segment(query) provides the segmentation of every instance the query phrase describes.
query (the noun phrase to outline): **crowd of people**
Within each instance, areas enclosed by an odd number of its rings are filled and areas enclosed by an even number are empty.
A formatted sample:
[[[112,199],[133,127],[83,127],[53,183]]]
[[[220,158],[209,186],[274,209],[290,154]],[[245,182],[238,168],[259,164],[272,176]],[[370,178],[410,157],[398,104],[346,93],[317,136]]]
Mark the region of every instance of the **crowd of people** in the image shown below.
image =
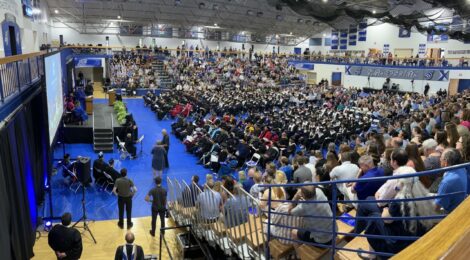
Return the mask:
[[[308,87],[288,87],[251,85],[232,88],[217,87],[213,88],[195,87],[182,88],[156,96],[151,93],[144,97],[145,103],[162,118],[168,115],[178,118],[172,126],[173,133],[186,145],[187,151],[197,155],[201,162],[216,172],[223,179],[220,183],[210,179],[205,183],[210,192],[217,191],[221,185],[225,188],[220,193],[221,207],[207,209],[209,203],[199,202],[210,219],[218,218],[221,211],[228,212],[235,206],[237,211],[246,204],[238,197],[237,186],[259,200],[260,207],[266,211],[287,212],[300,219],[298,228],[290,234],[281,229],[284,235],[300,240],[322,244],[329,244],[333,238],[331,234],[326,235],[320,231],[331,232],[331,223],[322,223],[306,216],[331,216],[333,210],[327,202],[333,198],[332,186],[320,183],[331,180],[347,180],[407,174],[461,164],[469,161],[470,148],[469,133],[470,110],[468,92],[448,97],[443,91],[432,95],[388,93],[382,92],[366,93],[358,89],[329,86],[326,80],[317,85]],[[408,198],[425,197],[431,194],[442,195],[438,198],[421,201],[382,203],[346,203],[342,211],[347,211],[355,208],[359,217],[423,217],[452,212],[466,196],[470,187],[466,168],[418,177],[386,181],[354,182],[337,185],[338,194],[347,201],[388,200],[396,198]],[[354,233],[364,233],[372,235],[421,236],[439,222],[435,219],[427,219],[396,221],[384,220],[365,220],[357,219]],[[379,239],[369,237],[370,251],[396,253],[410,244],[410,240]],[[259,187],[263,184],[309,183],[320,182],[314,186],[308,185],[299,189],[273,188],[271,200],[292,200],[290,204],[271,202],[270,209],[267,204],[267,192]],[[192,114],[172,114],[174,106],[192,104]],[[232,176],[235,171],[253,163],[256,167],[249,168],[246,179],[242,173],[236,182]],[[223,194],[225,189],[232,194],[237,203],[227,203],[231,197]],[[191,71],[194,65],[178,64],[184,70]],[[311,200],[325,201],[320,203],[302,203]],[[364,258],[374,258],[374,255],[360,254]],[[240,223],[225,223],[230,227]],[[276,221],[283,221],[280,215]],[[246,217],[236,217],[242,221]]]
[[[360,179],[388,176],[396,176],[456,165],[470,161],[470,95],[466,92],[448,97],[444,92],[428,95],[408,93],[365,92],[359,89],[330,86],[326,79],[312,86],[281,84],[301,80],[295,68],[288,66],[286,59],[274,57],[260,57],[252,60],[233,56],[214,58],[179,56],[170,58],[164,67],[175,78],[175,89],[158,95],[150,91],[143,97],[146,105],[155,112],[158,118],[173,117],[172,133],[183,142],[187,151],[198,157],[200,163],[217,173],[218,179],[209,174],[204,185],[200,185],[198,175],[193,176],[191,189],[183,191],[192,194],[189,201],[180,201],[186,207],[197,207],[203,219],[211,223],[222,219],[227,229],[248,221],[250,203],[247,199],[248,193],[256,200],[261,210],[258,214],[273,213],[272,224],[297,223],[290,229],[272,227],[273,234],[294,240],[329,245],[333,239],[333,222],[320,217],[332,217],[335,211],[345,212],[355,209],[358,217],[376,217],[370,220],[359,218],[355,221],[354,234],[390,236],[421,236],[438,223],[440,219],[390,220],[389,217],[427,217],[452,212],[464,199],[470,190],[469,176],[464,168],[419,177],[361,182]],[[168,166],[169,138],[165,130],[164,138],[152,148],[152,164],[156,186],[147,194],[146,201],[152,201],[152,225],[151,236],[155,236],[156,220],[159,216],[163,227],[166,204],[166,191],[161,186],[161,173]],[[126,57],[114,57],[115,81],[134,86],[150,84],[146,77],[152,77],[146,59],[140,56]],[[138,190],[127,177],[125,170],[111,175],[119,207],[119,227],[123,228],[124,208],[127,212],[127,227],[131,228],[132,195]],[[413,240],[369,237],[370,251],[396,253],[408,246]],[[297,183],[300,188],[274,187],[271,192],[262,185]],[[330,202],[334,194],[345,201],[343,208],[333,208]],[[439,195],[435,199],[387,202],[392,199],[405,199],[426,197],[430,194]],[[92,168],[103,169],[109,167],[100,156]],[[350,180],[335,187],[324,182],[331,180]],[[375,259],[374,255],[360,253],[360,258]],[[241,170],[237,178],[234,173]],[[293,217],[294,222],[285,221]]]

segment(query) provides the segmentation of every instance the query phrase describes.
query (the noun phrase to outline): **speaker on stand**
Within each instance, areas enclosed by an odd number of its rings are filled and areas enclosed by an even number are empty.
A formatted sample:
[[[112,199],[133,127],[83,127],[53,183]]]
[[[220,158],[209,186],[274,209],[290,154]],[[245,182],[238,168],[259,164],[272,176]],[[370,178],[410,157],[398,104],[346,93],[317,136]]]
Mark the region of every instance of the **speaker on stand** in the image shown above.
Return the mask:
[[[81,190],[82,188],[82,217],[75,223],[74,223],[72,227],[82,228],[89,233],[91,237],[96,245],[97,242],[91,230],[88,225],[88,219],[86,213],[86,205],[85,186],[91,182],[91,178],[90,174],[91,170],[91,157],[82,157],[78,156],[76,163],[76,172],[78,180],[82,183]],[[83,222],[83,226],[78,226],[79,222]]]

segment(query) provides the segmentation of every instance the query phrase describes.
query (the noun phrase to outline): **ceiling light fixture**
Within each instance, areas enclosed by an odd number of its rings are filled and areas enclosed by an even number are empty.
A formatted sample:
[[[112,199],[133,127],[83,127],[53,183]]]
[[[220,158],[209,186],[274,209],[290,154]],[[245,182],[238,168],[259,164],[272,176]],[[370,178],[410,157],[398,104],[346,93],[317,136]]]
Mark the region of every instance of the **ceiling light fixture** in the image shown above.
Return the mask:
[[[326,34],[323,34],[323,37],[326,37]]]
[[[118,14],[117,19],[121,19],[121,16],[119,15]]]
[[[322,0],[323,3],[327,3],[329,1],[327,0]]]
[[[214,26],[217,27],[218,27],[217,23],[214,23]]]
[[[59,12],[56,8],[54,11],[55,14],[58,14]]]
[[[375,14],[376,14],[376,10],[373,10],[372,13]]]

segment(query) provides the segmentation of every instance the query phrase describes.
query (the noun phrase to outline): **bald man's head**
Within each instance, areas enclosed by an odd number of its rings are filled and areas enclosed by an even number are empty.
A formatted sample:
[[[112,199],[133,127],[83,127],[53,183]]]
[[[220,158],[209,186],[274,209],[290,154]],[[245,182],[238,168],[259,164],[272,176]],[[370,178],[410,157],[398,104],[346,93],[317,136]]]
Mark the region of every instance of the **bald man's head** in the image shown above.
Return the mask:
[[[125,238],[125,239],[128,244],[132,244],[134,242],[135,238],[134,234],[131,232],[127,232]]]

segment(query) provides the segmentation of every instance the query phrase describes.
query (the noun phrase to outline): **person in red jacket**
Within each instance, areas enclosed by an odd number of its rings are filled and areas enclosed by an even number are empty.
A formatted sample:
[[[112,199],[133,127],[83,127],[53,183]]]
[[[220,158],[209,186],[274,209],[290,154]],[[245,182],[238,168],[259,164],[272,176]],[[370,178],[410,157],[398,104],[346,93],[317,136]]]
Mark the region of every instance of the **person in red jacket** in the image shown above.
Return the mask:
[[[268,126],[265,126],[264,130],[263,130],[259,136],[260,139],[262,139],[266,138],[267,140],[271,140],[272,135],[271,131],[270,131]]]

